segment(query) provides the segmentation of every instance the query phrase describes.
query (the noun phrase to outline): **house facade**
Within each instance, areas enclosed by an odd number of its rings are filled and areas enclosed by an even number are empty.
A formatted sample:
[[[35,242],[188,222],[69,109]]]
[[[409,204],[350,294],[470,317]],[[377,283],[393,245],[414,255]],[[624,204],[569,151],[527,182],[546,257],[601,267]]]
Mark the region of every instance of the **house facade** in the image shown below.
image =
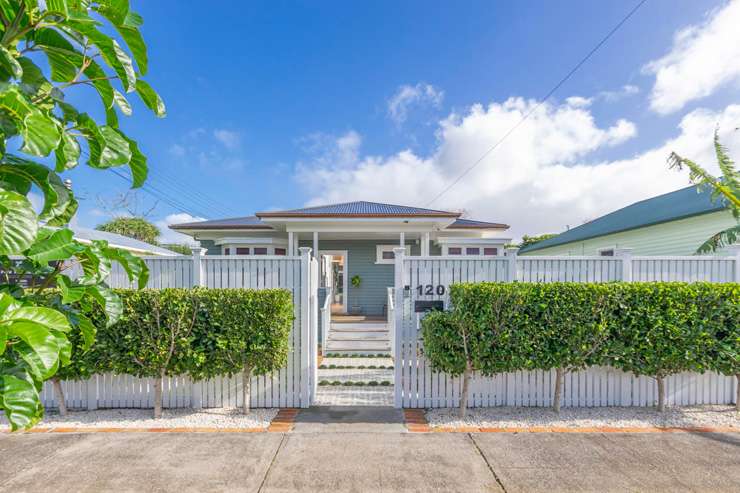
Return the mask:
[[[738,223],[721,200],[713,201],[709,190],[698,191],[695,185],[682,189],[635,203],[574,228],[552,238],[527,246],[518,252],[522,255],[541,255],[550,256],[573,255],[593,255],[612,256],[617,249],[630,248],[634,255],[693,255],[707,238]],[[726,250],[716,253],[727,254]]]
[[[477,256],[481,257],[504,256],[504,246],[512,240],[504,236],[509,225],[461,218],[460,213],[370,202],[351,202],[347,203],[279,211],[259,212],[253,216],[171,225],[172,229],[190,236],[199,242],[207,255],[269,256],[298,255],[298,247],[310,247],[314,255],[321,259],[322,279],[328,279],[332,295],[332,313],[353,314],[371,317],[383,317],[387,309],[387,291],[394,283],[394,248],[405,247],[407,256]]]

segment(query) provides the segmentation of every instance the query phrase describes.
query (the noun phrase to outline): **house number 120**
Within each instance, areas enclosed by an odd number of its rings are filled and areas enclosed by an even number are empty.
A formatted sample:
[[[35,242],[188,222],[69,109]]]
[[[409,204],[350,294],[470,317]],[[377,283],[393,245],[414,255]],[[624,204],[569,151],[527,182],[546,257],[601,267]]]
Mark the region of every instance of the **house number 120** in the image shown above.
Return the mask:
[[[416,289],[419,295],[432,295],[437,294],[435,295],[441,296],[445,294],[445,286],[440,284],[435,286],[431,284],[425,285],[418,285]]]

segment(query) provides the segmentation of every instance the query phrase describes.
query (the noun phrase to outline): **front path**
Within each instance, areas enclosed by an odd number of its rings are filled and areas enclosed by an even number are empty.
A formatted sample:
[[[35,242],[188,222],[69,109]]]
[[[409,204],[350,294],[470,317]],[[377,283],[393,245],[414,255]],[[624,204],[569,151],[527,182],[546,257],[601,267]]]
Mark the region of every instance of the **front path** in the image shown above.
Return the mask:
[[[607,434],[509,433],[493,434],[435,433],[418,434],[393,431],[363,432],[298,432],[288,433],[178,433],[0,434],[0,457],[3,473],[0,479],[0,491],[175,491],[179,493],[191,491],[466,491],[540,491],[550,493],[562,491],[740,491],[740,434],[679,433],[661,434]]]

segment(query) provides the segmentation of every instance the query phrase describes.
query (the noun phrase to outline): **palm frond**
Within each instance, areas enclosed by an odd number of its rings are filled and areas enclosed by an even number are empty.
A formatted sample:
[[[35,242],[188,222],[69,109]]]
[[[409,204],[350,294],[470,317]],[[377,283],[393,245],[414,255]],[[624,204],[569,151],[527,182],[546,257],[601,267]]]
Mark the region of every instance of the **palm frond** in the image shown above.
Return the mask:
[[[712,188],[712,199],[715,200],[720,196],[726,199],[730,208],[735,209],[740,209],[740,198],[735,191],[721,180],[715,177],[696,163],[673,152],[670,156],[668,161],[670,169],[674,169],[682,170],[684,166],[689,169],[689,176],[690,182],[696,185],[698,189]]]
[[[736,225],[713,235],[707,240],[697,249],[696,253],[701,254],[712,253],[727,246],[735,244],[740,238],[740,223]]]
[[[734,193],[737,196],[740,189],[740,172],[737,171],[734,163],[727,153],[727,149],[720,143],[719,138],[718,130],[715,130],[714,139],[714,145],[719,167],[723,175],[722,182],[730,188]]]

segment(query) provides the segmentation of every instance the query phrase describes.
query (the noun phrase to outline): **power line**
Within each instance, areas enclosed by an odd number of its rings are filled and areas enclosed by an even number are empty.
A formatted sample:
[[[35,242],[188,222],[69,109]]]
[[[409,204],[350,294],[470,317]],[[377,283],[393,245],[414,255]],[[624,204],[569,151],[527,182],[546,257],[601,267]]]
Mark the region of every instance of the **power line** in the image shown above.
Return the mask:
[[[431,201],[427,202],[426,207],[430,206],[437,200],[451,189],[476,167],[494,150],[541,106],[546,101],[586,62],[611,38],[613,34],[620,29],[647,0],[641,0],[619,23],[614,26],[588,54],[579,61],[574,68],[569,71],[539,102],[539,103],[528,112],[479,158],[461,173],[453,182],[434,197]]]

